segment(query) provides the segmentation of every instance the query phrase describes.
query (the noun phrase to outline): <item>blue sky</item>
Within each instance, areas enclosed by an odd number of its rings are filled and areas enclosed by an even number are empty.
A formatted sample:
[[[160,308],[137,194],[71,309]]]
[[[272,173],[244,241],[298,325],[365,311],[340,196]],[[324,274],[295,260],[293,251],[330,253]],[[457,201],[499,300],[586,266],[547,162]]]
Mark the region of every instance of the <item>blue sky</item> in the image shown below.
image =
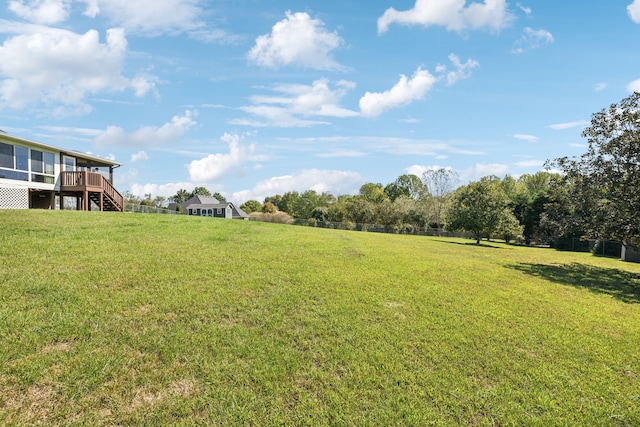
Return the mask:
[[[238,203],[295,190],[355,194],[364,182],[390,183],[405,172],[420,175],[431,167],[452,167],[465,183],[489,174],[517,176],[542,170],[545,159],[583,154],[587,145],[580,134],[594,113],[640,89],[640,0],[575,1],[435,0],[307,1],[263,0],[9,0],[0,8],[0,128],[17,136],[114,159],[124,164],[116,173],[116,188],[139,195],[171,196],[178,190],[204,186]]]

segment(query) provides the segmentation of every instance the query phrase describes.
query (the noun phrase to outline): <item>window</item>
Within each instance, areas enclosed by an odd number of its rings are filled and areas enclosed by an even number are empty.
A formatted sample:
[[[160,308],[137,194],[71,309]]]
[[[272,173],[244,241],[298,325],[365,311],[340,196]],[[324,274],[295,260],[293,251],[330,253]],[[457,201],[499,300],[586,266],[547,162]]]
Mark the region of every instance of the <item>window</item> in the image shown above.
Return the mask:
[[[74,157],[66,156],[67,155],[63,156],[63,170],[68,172],[75,171],[76,169],[76,160]]]
[[[23,172],[12,170],[0,169],[0,178],[2,178],[23,181],[28,181],[29,175],[27,172]]]
[[[28,152],[29,152],[28,148],[21,146],[15,146],[15,156],[16,162],[15,169],[25,171],[29,171],[28,164]]]
[[[54,169],[55,161],[55,157],[54,153],[46,152],[44,152],[44,173],[48,175],[54,175],[55,167]]]
[[[35,150],[31,150],[31,170],[32,172],[41,173],[44,171],[43,164],[43,152]]]
[[[5,168],[14,169],[13,149],[13,145],[2,143],[0,143],[0,167]]]
[[[53,184],[55,180],[55,156],[53,153],[30,149],[23,146],[0,143],[0,178],[25,181],[29,181],[30,176],[29,172],[31,172],[31,181],[34,182]]]
[[[16,165],[15,158],[19,153],[21,157],[20,165],[24,171],[28,169],[28,160],[27,156],[28,150],[26,147],[19,147],[4,143],[0,143],[0,178],[24,181],[28,181],[28,173],[16,171]]]
[[[31,179],[34,182],[38,182],[52,184],[54,183],[54,167],[55,155],[52,153],[44,152],[31,149],[31,170],[32,174]]]

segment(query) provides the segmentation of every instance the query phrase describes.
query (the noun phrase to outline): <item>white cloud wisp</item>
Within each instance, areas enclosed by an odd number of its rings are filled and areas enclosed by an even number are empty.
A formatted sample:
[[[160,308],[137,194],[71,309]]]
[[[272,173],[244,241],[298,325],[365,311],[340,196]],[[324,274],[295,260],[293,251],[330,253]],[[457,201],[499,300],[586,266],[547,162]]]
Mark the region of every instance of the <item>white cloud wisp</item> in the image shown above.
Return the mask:
[[[390,25],[395,23],[403,25],[442,26],[451,31],[461,31],[469,29],[474,30],[484,28],[498,31],[508,26],[514,18],[507,8],[506,0],[486,0],[481,3],[474,2],[465,7],[466,0],[416,0],[414,7],[403,12],[390,7],[378,20],[378,33],[381,34],[387,31]]]
[[[159,127],[151,126],[144,126],[129,134],[125,130],[120,127],[114,126],[109,126],[95,138],[94,144],[99,147],[115,146],[132,148],[137,147],[153,147],[173,145],[177,144],[182,136],[189,129],[198,123],[193,119],[194,113],[188,110],[181,116],[174,116],[171,121]]]
[[[330,82],[326,79],[315,80],[311,85],[293,84],[280,84],[270,88],[277,95],[255,95],[250,98],[253,104],[239,109],[260,118],[260,120],[233,120],[232,124],[259,126],[292,127],[306,127],[321,124],[329,124],[323,119],[328,117],[341,118],[358,116],[358,112],[346,109],[340,106],[341,99],[351,90],[355,87],[355,83],[343,80],[337,82],[334,88],[330,87]],[[324,120],[308,119],[311,117],[320,117]]]
[[[390,89],[384,92],[366,92],[359,102],[359,107],[364,117],[374,117],[378,116],[389,109],[408,104],[416,100],[422,99],[438,80],[429,71],[418,68],[410,79],[401,74],[399,81]]]
[[[464,63],[461,62],[458,56],[452,53],[448,56],[453,66],[453,70],[449,70],[446,65],[438,65],[435,71],[438,76],[435,76],[428,71],[420,68],[416,70],[411,78],[407,78],[405,74],[400,75],[399,81],[389,90],[382,92],[366,92],[359,102],[360,111],[364,117],[376,117],[390,109],[402,106],[421,99],[429,92],[438,81],[445,78],[447,86],[451,86],[460,80],[471,77],[471,70],[479,66],[477,61],[469,59]]]
[[[512,53],[521,54],[533,49],[537,49],[544,45],[551,44],[554,42],[554,36],[548,31],[543,29],[535,30],[527,26],[523,31],[523,36],[515,42],[514,48],[512,49]]]

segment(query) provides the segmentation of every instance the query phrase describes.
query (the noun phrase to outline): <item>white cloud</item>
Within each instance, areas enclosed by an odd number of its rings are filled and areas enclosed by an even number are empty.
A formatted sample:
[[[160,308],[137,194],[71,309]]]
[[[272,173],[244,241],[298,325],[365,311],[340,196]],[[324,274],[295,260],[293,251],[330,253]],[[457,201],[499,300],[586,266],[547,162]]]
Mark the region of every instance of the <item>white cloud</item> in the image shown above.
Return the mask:
[[[152,36],[163,34],[177,34],[186,32],[196,39],[208,41],[228,41],[231,37],[221,30],[204,28],[204,24],[200,18],[203,13],[200,0],[165,0],[161,1],[151,0],[75,0],[86,5],[84,15],[94,18],[102,14],[113,26],[125,28],[128,33]],[[73,0],[10,0],[8,8],[20,17],[34,23],[49,25],[58,24],[69,19],[70,11]]]
[[[224,154],[220,153],[213,154],[201,159],[192,161],[188,167],[191,182],[210,182],[223,176],[235,170],[241,165],[249,160],[254,149],[254,145],[244,146],[239,143],[247,135],[242,135],[225,133],[220,139],[229,145],[229,153]]]
[[[634,0],[632,3],[627,6],[627,11],[629,15],[633,22],[640,24],[640,0]]]
[[[640,79],[636,79],[638,80],[633,81],[627,85],[627,90],[630,92],[640,92]]]
[[[256,126],[301,127],[330,123],[325,121],[309,120],[308,117],[332,117],[341,118],[359,116],[358,112],[346,109],[340,106],[340,101],[349,91],[355,87],[354,83],[346,81],[338,81],[335,88],[331,88],[327,79],[321,79],[314,81],[311,85],[291,84],[280,84],[270,88],[276,95],[269,96],[265,95],[255,95],[250,98],[252,105],[239,108],[246,112],[259,117],[265,121],[234,121],[235,124],[242,124]]]
[[[0,103],[16,109],[40,101],[51,105],[63,104],[57,108],[69,107],[84,112],[90,111],[90,107],[82,103],[86,95],[107,91],[121,91],[132,87],[139,97],[155,88],[155,84],[141,77],[131,80],[122,76],[121,71],[128,44],[123,29],[107,29],[106,43],[100,43],[98,31],[91,30],[82,35],[68,31],[36,26],[24,26],[30,33],[8,38],[0,47],[0,80]]]
[[[375,117],[390,109],[409,104],[414,101],[422,99],[431,88],[441,79],[445,79],[447,86],[451,86],[461,79],[465,79],[470,77],[472,69],[478,67],[479,63],[475,60],[469,59],[463,64],[457,55],[451,53],[448,57],[453,66],[453,70],[449,71],[446,65],[439,64],[435,70],[437,77],[426,70],[422,70],[419,66],[410,80],[404,75],[400,75],[400,80],[391,89],[384,92],[366,92],[364,96],[360,99],[359,104],[362,115],[366,117]]]
[[[418,68],[414,73],[410,80],[405,75],[401,75],[399,80],[391,89],[384,92],[366,92],[359,102],[360,109],[363,115],[367,117],[375,117],[389,109],[408,104],[416,100],[422,99],[425,95],[433,86],[437,82],[437,78],[432,75],[429,71]]]
[[[608,86],[609,85],[605,82],[602,82],[597,84],[596,85],[594,89],[596,92],[599,92],[607,88]]]
[[[460,175],[461,181],[465,182],[470,181],[476,181],[482,178],[487,176],[494,175],[499,177],[503,177],[510,174],[510,170],[508,165],[500,164],[485,164],[479,163],[461,172]]]
[[[399,11],[390,7],[378,20],[378,34],[386,32],[390,24],[396,23],[404,25],[422,25],[426,27],[434,25],[442,26],[452,31],[459,31],[470,29],[488,28],[497,31],[509,25],[514,18],[507,8],[506,0],[486,0],[481,3],[474,2],[465,7],[466,0],[416,0],[415,6],[411,10]]]
[[[516,41],[512,50],[512,53],[521,54],[533,49],[536,49],[544,45],[550,44],[554,42],[554,36],[548,31],[543,29],[535,30],[527,26],[523,31],[522,37]]]
[[[126,133],[122,128],[115,126],[109,126],[96,137],[94,141],[95,145],[101,147],[112,146],[135,147],[153,147],[177,144],[182,136],[189,129],[198,123],[193,119],[194,113],[187,110],[183,116],[174,116],[171,121],[159,127],[151,126],[144,126],[129,134]]]
[[[584,126],[590,123],[591,122],[587,121],[581,120],[583,121],[575,121],[563,123],[553,124],[549,126],[551,129],[558,130],[563,130],[572,128],[580,126]]]
[[[261,66],[275,68],[284,65],[292,65],[321,70],[339,70],[345,69],[332,58],[331,52],[343,44],[342,38],[335,32],[328,32],[324,27],[324,23],[317,19],[313,19],[305,12],[292,13],[287,10],[285,18],[274,25],[270,34],[262,35],[256,38],[256,45],[248,52],[248,59]]]
[[[363,157],[367,156],[367,153],[362,151],[345,149],[346,150],[337,150],[324,153],[316,154],[316,157],[325,158],[350,158]]]
[[[524,161],[516,162],[515,165],[519,167],[540,167],[544,166],[545,162],[546,161],[540,160],[526,160]]]
[[[523,11],[526,15],[530,15],[532,13],[532,9],[529,7],[524,6],[520,3],[516,3],[517,7]]]
[[[71,0],[10,0],[7,8],[20,17],[31,22],[48,25],[55,24],[68,20]]]
[[[144,151],[139,151],[131,156],[130,161],[133,163],[142,160],[148,160],[149,158],[148,154]]]
[[[454,69],[453,71],[447,71],[447,67],[443,65],[438,65],[436,71],[442,73],[446,76],[447,86],[451,86],[460,80],[468,78],[471,76],[471,70],[481,65],[476,60],[468,59],[463,65],[457,55],[451,53],[448,58],[452,62]]]
[[[79,0],[82,2],[86,4],[86,9],[83,15],[93,18],[97,16],[100,12],[99,0]]]
[[[205,25],[200,21],[203,11],[200,6],[201,0],[164,0],[160,1],[154,0],[87,0],[87,9],[86,14],[90,16],[104,15],[113,25],[124,28],[130,33],[152,36],[163,34],[176,34],[200,29]]]
[[[151,194],[152,197],[161,196],[168,198],[176,194],[181,189],[189,190],[195,188],[194,184],[186,182],[177,182],[179,183],[155,184],[150,183],[146,184],[139,184],[135,183],[131,185],[131,193],[138,197],[143,197],[147,194]]]
[[[445,167],[437,165],[412,165],[405,169],[406,173],[415,175],[421,178],[425,172],[432,171],[436,171],[442,169],[450,170],[453,171],[453,168],[449,166]]]
[[[326,170],[311,169],[301,171],[295,174],[275,177],[258,182],[253,189],[240,191],[233,194],[230,198],[239,203],[253,199],[260,201],[267,197],[291,191],[303,192],[308,190],[312,190],[319,193],[326,192],[333,194],[355,194],[358,190],[365,180],[359,173],[348,171]]]
[[[523,134],[514,134],[513,137],[517,139],[525,141],[534,143],[538,141],[539,139],[540,138],[533,135]]]

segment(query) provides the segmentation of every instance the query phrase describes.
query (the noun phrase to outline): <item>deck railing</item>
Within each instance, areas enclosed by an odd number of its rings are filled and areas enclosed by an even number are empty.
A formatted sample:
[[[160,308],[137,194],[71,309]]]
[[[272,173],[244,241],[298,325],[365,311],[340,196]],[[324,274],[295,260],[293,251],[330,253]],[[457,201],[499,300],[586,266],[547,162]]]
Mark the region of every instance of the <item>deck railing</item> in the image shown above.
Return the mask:
[[[73,191],[94,191],[102,192],[110,198],[117,206],[121,211],[124,207],[124,198],[115,188],[109,180],[99,173],[83,171],[74,171],[70,172],[61,172],[60,176],[61,188],[62,192],[66,189]]]

